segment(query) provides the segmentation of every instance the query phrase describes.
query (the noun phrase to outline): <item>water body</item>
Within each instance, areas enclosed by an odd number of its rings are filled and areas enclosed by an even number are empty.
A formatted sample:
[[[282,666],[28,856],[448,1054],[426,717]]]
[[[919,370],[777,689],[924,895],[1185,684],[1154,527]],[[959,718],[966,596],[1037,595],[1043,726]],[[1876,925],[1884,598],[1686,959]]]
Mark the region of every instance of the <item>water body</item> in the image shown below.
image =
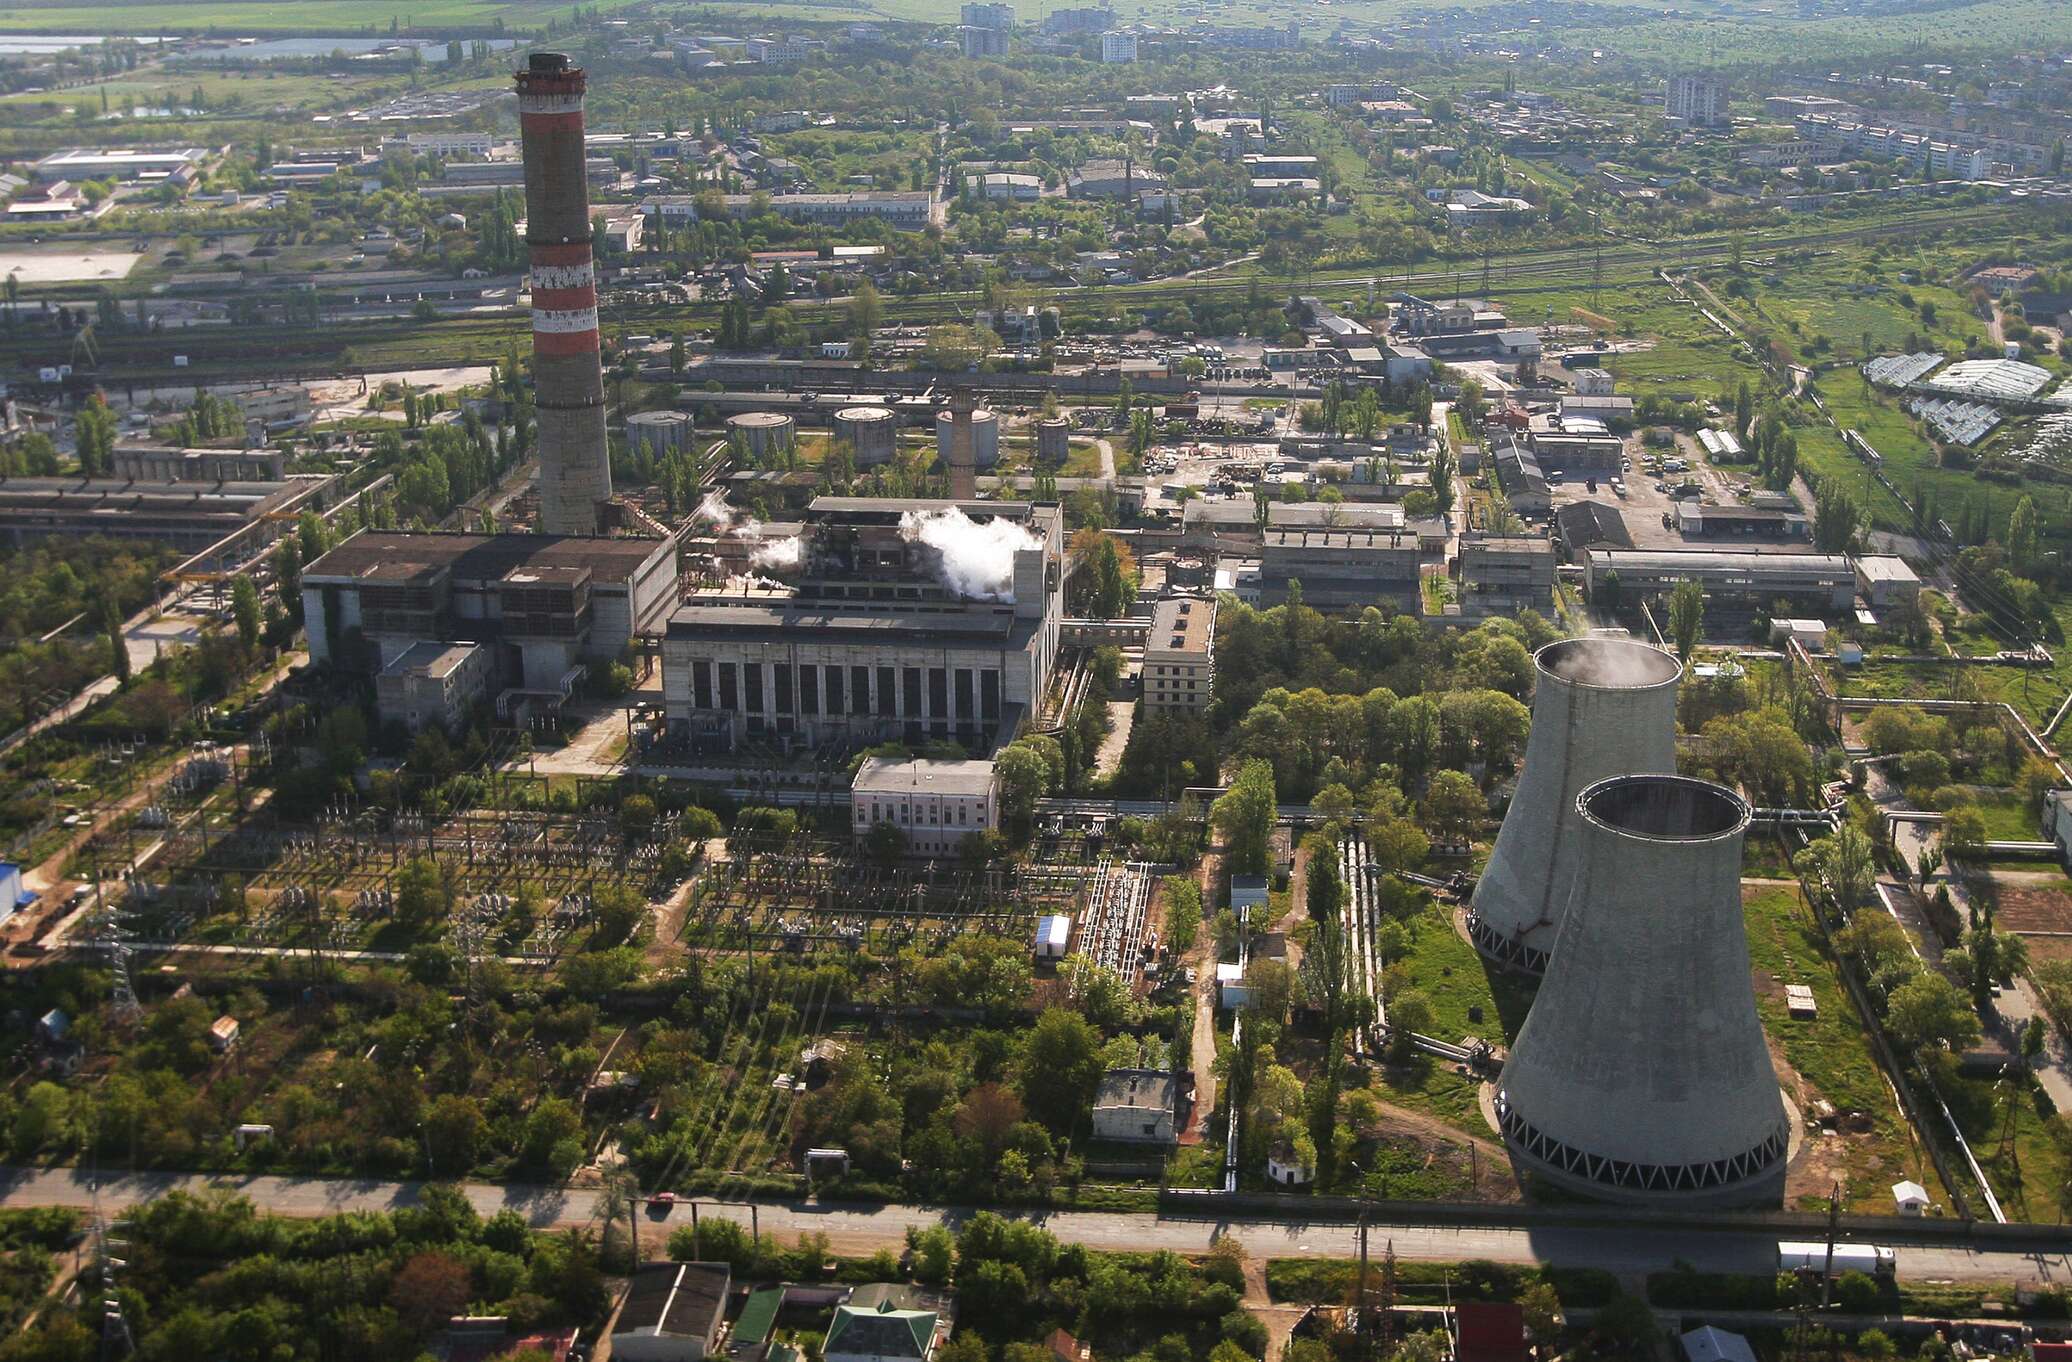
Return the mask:
[[[108,35],[0,35],[0,56],[23,55],[47,55],[72,49],[97,47],[110,40]],[[141,44],[156,44],[165,40],[157,37],[138,37],[133,40]]]

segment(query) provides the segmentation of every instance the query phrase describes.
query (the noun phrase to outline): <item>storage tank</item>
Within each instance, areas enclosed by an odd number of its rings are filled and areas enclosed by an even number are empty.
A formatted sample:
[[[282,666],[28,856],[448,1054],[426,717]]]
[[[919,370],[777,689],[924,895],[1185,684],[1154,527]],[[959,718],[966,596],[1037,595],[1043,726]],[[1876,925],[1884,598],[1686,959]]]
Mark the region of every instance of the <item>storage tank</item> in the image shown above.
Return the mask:
[[[1040,420],[1036,425],[1036,458],[1039,463],[1062,464],[1069,458],[1070,422],[1061,416]]]
[[[1672,653],[1628,639],[1589,637],[1556,642],[1535,653],[1537,678],[1530,732],[1520,778],[1490,858],[1475,888],[1468,918],[1471,939],[1485,956],[1500,964],[1538,974],[1544,969],[1573,880],[1577,835],[1575,799],[1586,786],[1615,775],[1674,773],[1677,688],[1683,670]]]
[[[759,456],[792,447],[795,429],[793,418],[788,414],[773,412],[745,412],[729,418],[727,428],[730,440],[737,436],[750,454]]]
[[[974,462],[977,469],[997,468],[1000,452],[1000,424],[995,413],[985,409],[974,409],[971,415]],[[954,414],[947,408],[936,411],[935,428],[939,455],[945,467],[949,466]]]
[[[1779,1205],[1783,1193],[1791,1127],[1755,1003],[1740,891],[1743,841],[1751,809],[1736,793],[1711,782],[1670,775],[1623,775],[1592,784],[1575,800],[1580,844],[1574,883],[1542,983],[1501,1074],[1495,1101],[1498,1122],[1513,1158],[1523,1168],[1568,1191],[1615,1201],[1721,1206]]]
[[[894,412],[882,406],[854,406],[838,410],[833,417],[834,438],[851,446],[855,465],[860,468],[887,464],[893,461],[896,450],[897,418]]]
[[[657,456],[685,449],[691,441],[692,422],[687,413],[671,410],[659,410],[634,413],[626,417],[626,435],[628,447],[636,450],[644,443]]]

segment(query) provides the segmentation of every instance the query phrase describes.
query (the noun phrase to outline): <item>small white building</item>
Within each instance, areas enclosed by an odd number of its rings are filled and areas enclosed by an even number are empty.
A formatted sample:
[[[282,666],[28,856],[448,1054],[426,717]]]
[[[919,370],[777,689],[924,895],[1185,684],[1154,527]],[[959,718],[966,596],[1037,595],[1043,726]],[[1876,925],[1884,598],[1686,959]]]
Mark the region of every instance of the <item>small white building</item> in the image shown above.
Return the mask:
[[[1891,1189],[1897,1214],[1904,1216],[1918,1217],[1926,1213],[1930,1204],[1930,1197],[1924,1186],[1911,1179],[1894,1184]]]
[[[1073,922],[1068,914],[1041,915],[1036,928],[1033,945],[1035,958],[1039,960],[1062,960],[1067,953]]]
[[[1919,577],[1902,558],[1896,555],[1864,555],[1853,560],[1859,592],[1874,610],[1883,609],[1905,597],[1917,593],[1921,586]]]
[[[1604,369],[1595,367],[1576,370],[1573,376],[1575,394],[1582,396],[1610,396],[1614,390],[1614,381],[1612,375]]]
[[[1216,980],[1218,992],[1218,1004],[1222,1009],[1235,1011],[1246,1007],[1250,1001],[1249,990],[1244,978],[1244,968],[1241,964],[1227,962],[1216,965]]]
[[[1298,1186],[1310,1184],[1315,1175],[1315,1168],[1302,1158],[1301,1152],[1290,1142],[1277,1142],[1269,1152],[1266,1166],[1269,1181],[1282,1186]]]
[[[990,172],[979,177],[979,187],[982,197],[990,201],[1033,201],[1041,197],[1043,182],[1039,175],[1013,172]]]
[[[917,855],[936,856],[957,853],[966,837],[996,829],[998,825],[998,795],[996,769],[991,761],[910,759],[900,760],[872,757],[865,760],[851,785],[854,834],[861,839],[878,823],[891,823],[905,833],[910,851]]]
[[[1827,637],[1827,628],[1823,620],[1808,618],[1775,618],[1771,626],[1771,641],[1779,646],[1795,639],[1806,648],[1815,650],[1824,647]]]

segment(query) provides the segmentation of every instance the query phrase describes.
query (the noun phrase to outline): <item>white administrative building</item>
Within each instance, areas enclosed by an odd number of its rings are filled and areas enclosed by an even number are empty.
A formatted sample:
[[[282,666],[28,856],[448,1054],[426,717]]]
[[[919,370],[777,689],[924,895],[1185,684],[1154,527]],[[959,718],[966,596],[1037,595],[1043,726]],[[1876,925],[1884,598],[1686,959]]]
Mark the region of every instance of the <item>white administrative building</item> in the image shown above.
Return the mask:
[[[875,825],[890,824],[902,830],[912,854],[933,856],[957,854],[966,838],[998,827],[997,780],[993,762],[973,760],[895,759],[867,757],[852,782],[851,799],[855,834],[863,838]]]

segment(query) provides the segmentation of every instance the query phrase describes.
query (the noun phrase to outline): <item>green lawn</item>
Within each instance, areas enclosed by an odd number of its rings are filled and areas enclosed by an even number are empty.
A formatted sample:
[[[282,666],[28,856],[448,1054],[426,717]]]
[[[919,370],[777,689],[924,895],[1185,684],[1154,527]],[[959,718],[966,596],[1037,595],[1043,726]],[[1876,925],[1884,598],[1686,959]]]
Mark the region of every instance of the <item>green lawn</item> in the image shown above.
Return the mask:
[[[1760,1011],[1766,1030],[1803,1083],[1792,1095],[1804,1116],[1813,1100],[1824,1098],[1840,1111],[1863,1110],[1872,1119],[1869,1132],[1820,1136],[1815,1147],[1823,1169],[1842,1182],[1846,1205],[1861,1211],[1890,1211],[1890,1185],[1907,1177],[1931,1186],[1935,1181],[1933,1165],[1915,1149],[1912,1134],[1879,1069],[1861,1021],[1807,911],[1793,889],[1771,888],[1744,892],[1744,916]],[[1783,985],[1806,984],[1814,993],[1818,1015],[1801,1021],[1787,1016]],[[1825,1188],[1806,1199],[1824,1202]]]

